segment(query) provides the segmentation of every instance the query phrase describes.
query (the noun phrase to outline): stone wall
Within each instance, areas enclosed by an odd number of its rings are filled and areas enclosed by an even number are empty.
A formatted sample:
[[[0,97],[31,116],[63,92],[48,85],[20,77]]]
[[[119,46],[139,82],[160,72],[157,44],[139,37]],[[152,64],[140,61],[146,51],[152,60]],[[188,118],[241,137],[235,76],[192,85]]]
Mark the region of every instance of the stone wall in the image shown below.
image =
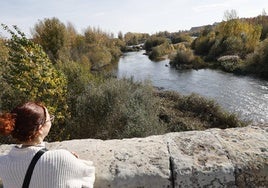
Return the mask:
[[[64,148],[78,153],[81,158],[93,161],[96,167],[96,175],[95,188],[167,188],[180,187],[184,188],[201,187],[268,187],[268,125],[264,126],[253,126],[223,130],[219,129],[211,129],[204,131],[197,131],[172,133],[144,138],[138,138],[118,140],[106,140],[108,141],[90,139],[66,141],[62,142],[47,143],[47,147],[50,149]],[[0,145],[0,154],[8,152],[10,145]]]

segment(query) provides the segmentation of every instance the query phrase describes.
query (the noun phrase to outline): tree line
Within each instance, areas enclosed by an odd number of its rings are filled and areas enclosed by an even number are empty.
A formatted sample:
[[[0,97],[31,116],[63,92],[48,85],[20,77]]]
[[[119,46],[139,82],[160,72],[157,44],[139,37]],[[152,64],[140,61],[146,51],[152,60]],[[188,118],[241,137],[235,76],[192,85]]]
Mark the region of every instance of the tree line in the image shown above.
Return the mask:
[[[251,18],[238,18],[235,11],[225,13],[226,20],[216,24],[203,27],[198,34],[187,31],[182,31],[174,33],[164,32],[160,32],[153,35],[148,38],[145,43],[145,49],[150,58],[154,60],[159,60],[162,56],[168,55],[170,60],[170,65],[178,69],[193,68],[197,69],[206,67],[215,68],[219,68],[225,71],[240,74],[252,74],[267,79],[268,77],[268,55],[267,51],[268,47],[268,40],[267,36],[268,30],[268,17],[266,14]]]

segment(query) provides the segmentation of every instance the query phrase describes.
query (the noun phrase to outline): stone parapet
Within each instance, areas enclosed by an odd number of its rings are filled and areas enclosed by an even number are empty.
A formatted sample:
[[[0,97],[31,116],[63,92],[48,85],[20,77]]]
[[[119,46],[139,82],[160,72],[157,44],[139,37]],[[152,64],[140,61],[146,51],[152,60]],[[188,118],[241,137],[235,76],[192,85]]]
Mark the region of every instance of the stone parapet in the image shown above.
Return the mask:
[[[59,142],[47,143],[47,149],[56,149],[63,148],[77,153],[80,158],[93,161],[96,168],[96,179],[94,187],[98,188],[167,188],[180,187],[184,188],[205,187],[268,187],[268,125],[264,126],[250,126],[242,128],[222,129],[211,129],[204,131],[195,131],[171,133],[143,138],[137,138],[117,140],[96,140],[92,139],[74,140]],[[0,154],[7,153],[12,145],[0,145]]]

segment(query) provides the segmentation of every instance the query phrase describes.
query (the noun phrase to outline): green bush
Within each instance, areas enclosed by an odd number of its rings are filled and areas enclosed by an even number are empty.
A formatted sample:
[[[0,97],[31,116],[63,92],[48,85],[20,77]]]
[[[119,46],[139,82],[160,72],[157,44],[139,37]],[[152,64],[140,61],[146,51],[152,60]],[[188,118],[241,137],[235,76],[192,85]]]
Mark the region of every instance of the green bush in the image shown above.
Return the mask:
[[[242,61],[239,56],[235,55],[226,55],[228,56],[223,56],[217,59],[217,60],[219,63],[219,65],[224,71],[229,72],[241,72],[241,68],[243,65]]]
[[[174,66],[182,64],[188,64],[192,62],[193,62],[194,58],[194,54],[192,50],[190,49],[187,49],[183,50],[178,50],[176,56],[175,55],[174,59],[171,60],[170,64]]]
[[[158,117],[158,111],[157,100],[153,96],[153,88],[147,84],[145,85],[126,79],[119,80],[115,79],[110,79],[99,85],[93,84],[88,88],[85,91],[77,100],[77,116],[74,120],[75,124],[69,126],[69,134],[71,134],[71,138],[87,138],[89,137],[105,139],[136,137],[142,137],[150,135],[163,133],[161,124],[159,124]]]
[[[164,37],[151,36],[151,37],[146,40],[144,46],[145,49],[148,53],[148,51],[152,51],[152,48],[167,42],[169,43],[168,39]]]
[[[204,32],[207,30],[205,30],[200,37],[196,38],[192,43],[192,47],[195,51],[196,54],[204,56],[208,55],[209,52],[211,48],[215,42],[215,36],[216,36],[215,32],[212,31],[208,32]]]
[[[247,123],[240,121],[236,115],[224,111],[215,101],[207,99],[196,94],[192,94],[188,96],[184,96],[172,91],[164,91],[162,92],[158,92],[157,96],[161,98],[162,107],[160,113],[160,119],[165,122],[165,126],[167,127],[167,132],[172,132],[192,130],[202,130],[215,127],[218,128],[225,128],[245,126]]]
[[[71,61],[67,61],[65,62],[57,62],[57,63],[56,67],[60,70],[66,75],[67,81],[67,99],[69,111],[71,114],[71,116],[75,116],[76,100],[79,95],[84,92],[92,80],[94,80],[94,76],[90,73],[90,66],[87,65],[89,64],[84,64],[76,62]]]
[[[222,44],[222,48],[226,50],[225,51],[224,53],[228,55],[236,54],[240,54],[241,55],[245,53],[243,53],[244,47],[243,41],[241,37],[231,36],[229,37],[225,40],[224,40]]]
[[[183,33],[176,33],[172,36],[171,40],[173,45],[174,44],[175,44],[183,42],[187,42],[191,43],[193,39],[192,38],[189,34]]]
[[[91,46],[90,47],[90,51],[88,52],[88,56],[90,60],[91,63],[92,61],[92,69],[94,70],[98,70],[103,67],[110,64],[112,61],[112,55],[107,47],[103,46],[93,45]]]
[[[140,44],[145,42],[148,37],[149,39],[149,34],[147,33],[137,33],[127,32],[124,36],[124,40],[127,46],[136,45]]]
[[[152,48],[152,52],[150,53],[149,58],[153,60],[161,60],[162,57],[171,53],[174,49],[174,47],[167,42],[166,42],[162,44]]]
[[[215,126],[219,128],[225,128],[238,127],[244,125],[240,123],[238,119],[234,114],[230,114],[226,112],[224,112],[220,106],[212,100],[208,100],[195,94],[193,94],[189,96],[184,96],[177,104],[177,108],[183,111],[187,111],[193,113],[195,117],[196,116],[197,116],[202,120],[210,122],[211,126]]]
[[[261,76],[262,77],[267,79],[268,77],[268,38],[263,41],[262,41],[253,54],[252,54],[246,59],[246,63],[244,66],[244,68],[245,72],[246,72]]]
[[[188,48],[180,48],[175,55],[171,56],[170,59],[170,65],[178,69],[193,69],[191,68],[197,69],[204,68],[206,65],[202,58],[198,57],[200,56],[195,56],[192,50]]]

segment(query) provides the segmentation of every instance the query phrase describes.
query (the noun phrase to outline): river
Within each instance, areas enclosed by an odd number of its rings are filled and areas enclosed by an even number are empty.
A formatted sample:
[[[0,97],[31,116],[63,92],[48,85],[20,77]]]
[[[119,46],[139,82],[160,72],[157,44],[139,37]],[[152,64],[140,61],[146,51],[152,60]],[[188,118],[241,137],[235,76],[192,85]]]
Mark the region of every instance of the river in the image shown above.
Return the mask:
[[[253,124],[268,123],[268,81],[248,76],[239,76],[217,70],[206,69],[196,70],[177,70],[169,67],[169,60],[165,60],[157,62],[152,61],[145,55],[143,55],[144,51],[137,52],[129,52],[124,54],[120,59],[117,67],[115,71],[119,78],[126,77],[133,77],[133,79],[139,81],[150,80],[153,85],[157,87],[160,87],[166,90],[174,90],[186,95],[193,93],[196,93],[209,99],[213,99],[223,107],[227,111],[236,113],[242,119],[252,121]]]

